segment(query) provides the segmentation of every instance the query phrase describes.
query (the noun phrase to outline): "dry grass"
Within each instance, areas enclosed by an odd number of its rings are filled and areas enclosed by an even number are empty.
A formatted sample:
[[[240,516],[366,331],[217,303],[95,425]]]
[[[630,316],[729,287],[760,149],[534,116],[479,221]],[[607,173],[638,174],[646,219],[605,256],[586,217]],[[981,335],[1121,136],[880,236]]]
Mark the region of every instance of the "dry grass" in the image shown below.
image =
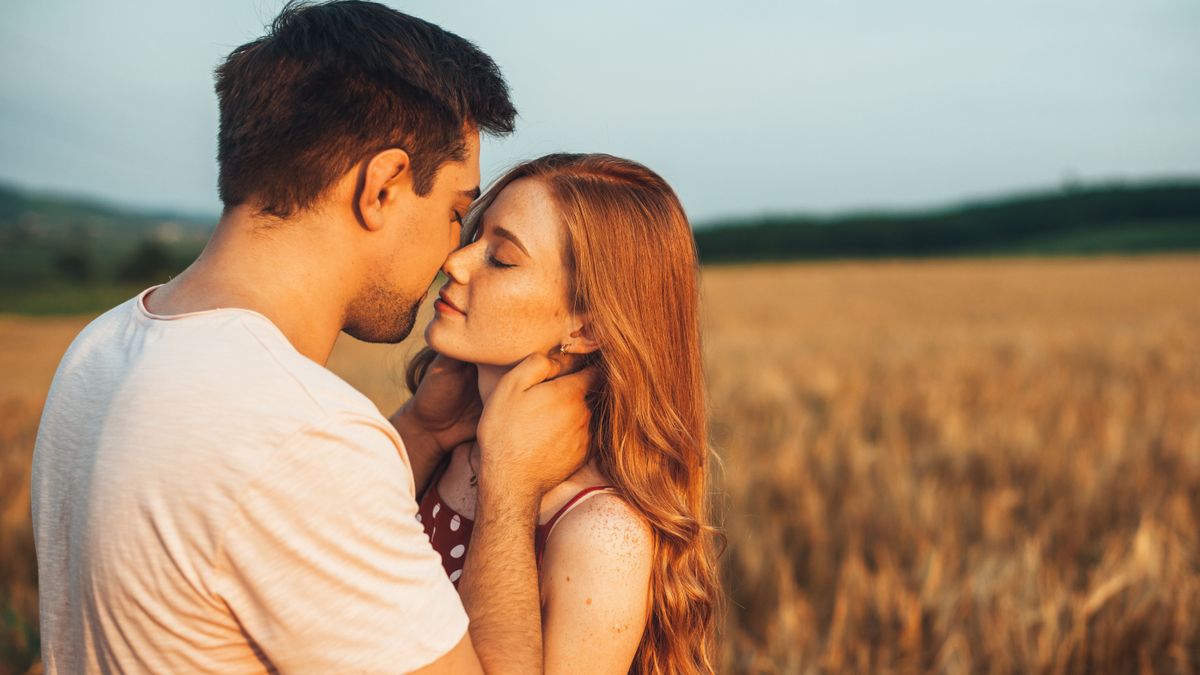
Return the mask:
[[[727,533],[726,578],[730,596],[723,663],[729,672],[1200,673],[1200,269],[1200,256],[1078,260],[1020,260],[826,264],[712,269],[705,273],[707,355],[716,447],[725,461],[719,483]],[[0,319],[0,605],[0,672],[22,670],[30,662],[36,606],[28,518],[28,462],[39,409],[57,360],[83,320]],[[342,340],[330,365],[389,411],[400,399],[398,370],[412,346],[376,347]]]
[[[0,673],[23,672],[38,652],[36,572],[30,517],[30,460],[41,409],[58,361],[74,336],[86,323],[86,319],[22,319],[0,316]]]
[[[725,269],[707,274],[709,375],[717,446],[725,462],[723,486],[730,551],[726,576],[731,595],[724,662],[730,672],[1194,673],[1200,670],[1200,300],[1200,258],[958,262]]]

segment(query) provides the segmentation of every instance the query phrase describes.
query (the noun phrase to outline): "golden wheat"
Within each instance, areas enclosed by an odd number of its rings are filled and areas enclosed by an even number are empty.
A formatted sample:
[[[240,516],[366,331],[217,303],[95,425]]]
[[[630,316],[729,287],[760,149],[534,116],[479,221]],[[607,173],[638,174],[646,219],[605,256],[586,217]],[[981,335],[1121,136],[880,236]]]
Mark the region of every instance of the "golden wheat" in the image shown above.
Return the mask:
[[[724,566],[729,600],[724,636],[723,670],[741,673],[877,672],[882,673],[1200,673],[1200,299],[1200,255],[1135,258],[844,263],[715,268],[704,271],[705,337],[714,444],[724,466],[716,474],[716,499],[729,543]],[[28,515],[28,464],[37,418],[56,361],[85,319],[0,319],[0,612],[0,672],[25,670],[36,650],[36,596]],[[388,411],[403,399],[398,372],[413,344],[380,348],[342,338],[329,365]]]
[[[1191,673],[1200,668],[1200,562],[1197,544],[1200,479],[1200,259],[1180,257],[1097,260],[1039,260],[819,265],[712,270],[707,275],[709,379],[717,448],[725,463],[720,489],[730,547],[725,577],[730,594],[724,665],[730,672]]]

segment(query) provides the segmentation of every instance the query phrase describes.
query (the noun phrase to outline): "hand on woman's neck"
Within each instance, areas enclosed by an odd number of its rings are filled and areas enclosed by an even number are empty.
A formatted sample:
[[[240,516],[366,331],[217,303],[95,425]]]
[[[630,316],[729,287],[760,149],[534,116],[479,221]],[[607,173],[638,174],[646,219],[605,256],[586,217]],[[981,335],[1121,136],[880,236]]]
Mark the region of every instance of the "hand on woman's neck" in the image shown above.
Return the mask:
[[[555,510],[583,485],[601,485],[611,483],[595,467],[593,461],[589,461],[565,481],[544,495],[541,504],[540,522],[545,522]],[[481,401],[486,406],[500,379],[515,366],[498,366],[477,364],[477,383]],[[472,469],[479,464],[471,458],[470,453],[479,451],[476,443],[472,442],[472,446],[466,449]]]
[[[500,366],[476,364],[477,372],[477,383],[481,401],[486,406],[489,398],[501,378],[516,366]],[[556,375],[561,375],[578,370],[583,364],[579,357],[569,356],[568,359],[573,359]]]

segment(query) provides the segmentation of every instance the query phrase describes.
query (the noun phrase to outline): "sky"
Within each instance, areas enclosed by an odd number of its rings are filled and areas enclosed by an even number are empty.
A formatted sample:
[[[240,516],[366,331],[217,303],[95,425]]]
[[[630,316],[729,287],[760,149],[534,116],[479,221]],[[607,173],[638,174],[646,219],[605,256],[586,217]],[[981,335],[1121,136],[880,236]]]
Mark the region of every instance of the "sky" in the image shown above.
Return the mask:
[[[520,115],[516,135],[483,144],[484,183],[518,160],[556,151],[602,151],[635,159],[658,171],[676,188],[694,223],[726,217],[934,206],[1073,183],[1200,176],[1200,4],[1194,0],[1008,0],[992,3],[951,0],[810,0],[778,1],[436,2],[388,2],[471,40],[494,58],[506,75]],[[127,1],[41,0],[7,3],[0,28],[0,180],[27,188],[85,195],[132,206],[216,215],[216,104],[211,71],[232,49],[261,35],[283,0]]]

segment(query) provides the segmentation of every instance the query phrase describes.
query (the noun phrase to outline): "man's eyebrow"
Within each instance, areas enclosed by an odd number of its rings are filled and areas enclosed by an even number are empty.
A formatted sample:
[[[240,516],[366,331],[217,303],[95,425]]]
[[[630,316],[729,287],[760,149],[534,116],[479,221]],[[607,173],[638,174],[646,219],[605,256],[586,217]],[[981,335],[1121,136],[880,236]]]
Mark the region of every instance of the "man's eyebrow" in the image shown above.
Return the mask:
[[[471,189],[460,191],[460,195],[472,202],[479,198],[481,191],[479,185]]]
[[[492,229],[494,234],[510,241],[520,249],[527,256],[529,256],[529,252],[517,236],[510,231],[500,226],[497,226]]]

